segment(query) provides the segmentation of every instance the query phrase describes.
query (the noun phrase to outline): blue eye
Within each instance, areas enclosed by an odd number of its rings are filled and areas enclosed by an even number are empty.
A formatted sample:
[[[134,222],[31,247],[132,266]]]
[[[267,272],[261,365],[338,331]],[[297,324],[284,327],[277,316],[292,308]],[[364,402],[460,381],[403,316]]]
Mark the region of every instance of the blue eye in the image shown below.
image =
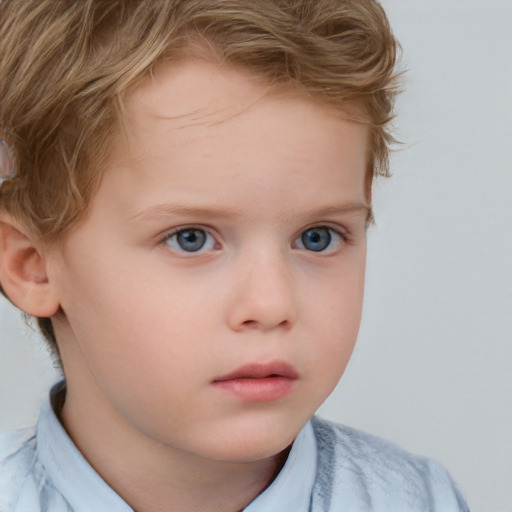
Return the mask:
[[[183,228],[171,234],[165,239],[165,243],[171,248],[181,252],[194,253],[199,253],[214,249],[215,249],[217,245],[213,236],[205,230],[198,228]]]
[[[303,232],[296,240],[297,248],[315,252],[324,252],[328,250],[332,250],[338,247],[342,239],[341,235],[332,229],[327,227],[314,227]]]

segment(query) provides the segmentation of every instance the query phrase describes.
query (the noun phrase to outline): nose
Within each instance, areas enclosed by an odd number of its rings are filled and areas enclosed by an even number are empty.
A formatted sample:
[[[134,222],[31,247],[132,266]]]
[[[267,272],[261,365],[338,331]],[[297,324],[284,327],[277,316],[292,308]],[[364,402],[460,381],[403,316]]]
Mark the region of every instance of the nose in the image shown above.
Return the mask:
[[[295,285],[290,266],[285,257],[280,255],[254,254],[248,259],[241,258],[233,278],[231,298],[228,315],[228,322],[231,329],[238,331],[257,329],[264,331],[280,328],[289,330],[297,320],[297,309]]]

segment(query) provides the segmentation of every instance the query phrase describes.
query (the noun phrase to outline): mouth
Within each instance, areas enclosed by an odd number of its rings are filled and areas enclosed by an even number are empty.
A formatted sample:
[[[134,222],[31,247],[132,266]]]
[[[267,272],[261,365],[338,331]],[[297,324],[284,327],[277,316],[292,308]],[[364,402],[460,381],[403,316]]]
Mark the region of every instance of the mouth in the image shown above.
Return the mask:
[[[297,370],[289,364],[281,361],[277,361],[266,364],[253,364],[245,365],[230,373],[214,380],[212,384],[214,387],[235,397],[244,401],[257,402],[264,402],[275,401],[283,398],[290,394],[296,386],[299,376]]]

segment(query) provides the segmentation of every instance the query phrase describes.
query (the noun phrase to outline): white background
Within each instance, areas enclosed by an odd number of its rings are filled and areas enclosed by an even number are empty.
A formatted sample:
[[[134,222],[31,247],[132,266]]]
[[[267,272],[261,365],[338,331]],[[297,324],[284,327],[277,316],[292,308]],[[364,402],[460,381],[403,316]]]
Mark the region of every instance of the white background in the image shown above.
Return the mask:
[[[512,0],[383,0],[393,28],[403,47],[403,66],[408,69],[398,110],[397,135],[405,143],[392,159],[393,178],[377,182],[375,190],[376,226],[370,230],[367,289],[361,334],[353,359],[338,389],[321,409],[321,415],[391,439],[409,450],[436,458],[450,470],[476,512],[512,512],[512,164]],[[0,299],[0,431],[33,424],[41,400],[55,376],[38,335],[28,333],[12,307]]]

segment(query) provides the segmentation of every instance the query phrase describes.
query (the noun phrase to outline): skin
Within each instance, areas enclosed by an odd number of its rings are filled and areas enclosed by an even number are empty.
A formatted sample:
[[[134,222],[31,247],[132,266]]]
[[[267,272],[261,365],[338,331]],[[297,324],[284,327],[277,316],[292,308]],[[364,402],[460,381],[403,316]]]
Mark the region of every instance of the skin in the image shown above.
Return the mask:
[[[63,243],[45,252],[46,278],[59,307],[53,319],[69,387],[61,419],[73,440],[99,474],[136,510],[236,511],[244,507],[272,481],[296,435],[337,384],[350,358],[357,337],[362,307],[366,246],[365,231],[368,212],[366,182],[368,127],[345,120],[341,113],[285,90],[271,89],[246,72],[197,59],[158,68],[153,79],[142,83],[126,97],[126,128],[116,135],[104,177],[85,220],[69,234]],[[243,400],[212,383],[247,363],[266,363],[278,360],[294,366],[298,376],[286,396],[266,402]],[[207,245],[197,253],[184,252],[170,232],[192,226],[207,233]],[[301,234],[316,226],[333,239],[325,250],[313,251],[304,246]]]

